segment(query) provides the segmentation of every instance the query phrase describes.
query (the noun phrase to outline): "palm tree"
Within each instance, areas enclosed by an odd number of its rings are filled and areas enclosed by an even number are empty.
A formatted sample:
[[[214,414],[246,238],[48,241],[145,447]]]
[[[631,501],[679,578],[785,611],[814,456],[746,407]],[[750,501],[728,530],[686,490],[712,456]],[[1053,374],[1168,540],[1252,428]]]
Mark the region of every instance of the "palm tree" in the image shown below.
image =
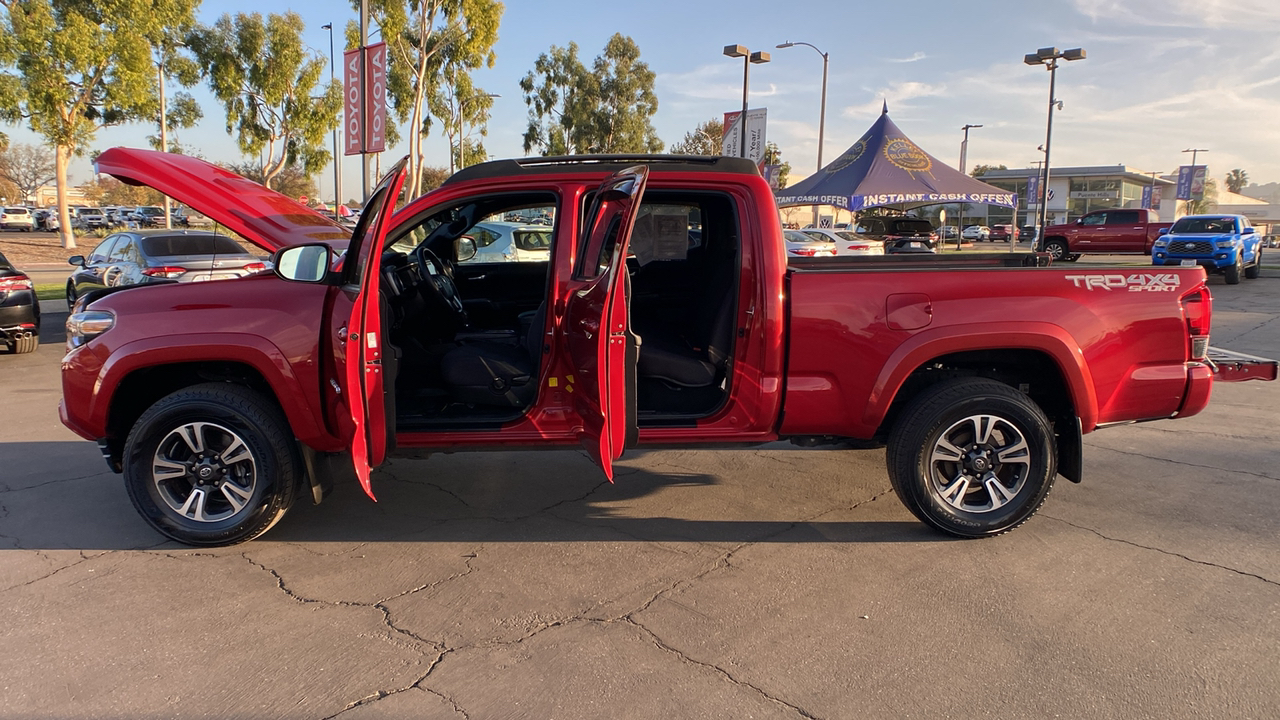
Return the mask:
[[[1248,183],[1248,176],[1247,172],[1238,168],[1230,171],[1226,176],[1225,183],[1229,191],[1233,193],[1239,193],[1242,188]]]

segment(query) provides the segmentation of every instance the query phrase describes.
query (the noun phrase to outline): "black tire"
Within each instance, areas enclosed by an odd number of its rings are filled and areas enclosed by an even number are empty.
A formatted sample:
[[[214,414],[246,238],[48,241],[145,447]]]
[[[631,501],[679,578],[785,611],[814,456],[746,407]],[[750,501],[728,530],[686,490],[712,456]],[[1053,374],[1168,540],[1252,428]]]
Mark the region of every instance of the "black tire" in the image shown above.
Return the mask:
[[[1244,276],[1247,279],[1257,279],[1260,275],[1262,264],[1262,250],[1260,246],[1256,251],[1255,261],[1245,269]]]
[[[66,288],[66,295],[68,310],[71,311],[74,307],[74,305],[78,297],[73,283],[69,281]]]
[[[1224,275],[1226,284],[1234,285],[1241,283],[1242,267],[1242,251],[1237,252],[1236,260],[1234,264],[1224,269]]]
[[[1051,239],[1046,242],[1045,247],[1045,251],[1050,254],[1055,261],[1063,260],[1069,256],[1069,249],[1066,242],[1060,239]]]
[[[34,352],[38,347],[39,343],[39,339],[37,335],[31,334],[32,335],[15,338],[12,344],[12,350],[14,354],[24,354]]]
[[[183,388],[157,401],[136,421],[126,441],[123,460],[125,485],[133,505],[153,528],[171,539],[193,546],[226,546],[251,540],[266,532],[281,519],[294,502],[301,476],[298,451],[286,419],[276,406],[254,390],[226,383],[209,383]],[[157,469],[171,472],[157,479]]]
[[[980,378],[957,378],[930,386],[905,407],[888,440],[886,458],[890,480],[900,499],[917,518],[940,531],[963,538],[989,537],[1007,532],[1029,519],[1043,503],[1052,487],[1056,471],[1056,448],[1051,424],[1039,407],[1026,395],[1003,383]],[[969,473],[981,473],[987,483],[975,483]],[[953,462],[945,459],[952,454],[959,459]]]

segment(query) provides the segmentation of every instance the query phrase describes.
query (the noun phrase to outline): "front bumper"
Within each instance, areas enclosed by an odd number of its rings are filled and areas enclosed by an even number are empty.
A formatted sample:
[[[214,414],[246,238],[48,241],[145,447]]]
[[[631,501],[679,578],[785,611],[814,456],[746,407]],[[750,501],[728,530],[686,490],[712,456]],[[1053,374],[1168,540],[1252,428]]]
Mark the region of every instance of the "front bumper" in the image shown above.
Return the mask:
[[[1218,250],[1210,254],[1178,254],[1170,253],[1166,250],[1155,249],[1152,254],[1152,265],[1157,266],[1183,266],[1184,261],[1189,261],[1209,271],[1219,270],[1223,268],[1232,266],[1235,262],[1235,249],[1230,248]]]

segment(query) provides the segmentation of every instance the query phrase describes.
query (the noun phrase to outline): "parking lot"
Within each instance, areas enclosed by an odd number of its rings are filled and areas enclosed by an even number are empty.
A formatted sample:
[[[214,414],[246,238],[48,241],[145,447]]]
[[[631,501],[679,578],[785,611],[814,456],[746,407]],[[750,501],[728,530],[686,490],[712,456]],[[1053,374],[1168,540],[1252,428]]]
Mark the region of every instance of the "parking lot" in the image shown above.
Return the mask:
[[[230,548],[195,550],[164,541],[139,518],[94,444],[72,435],[56,419],[65,303],[46,300],[42,345],[35,354],[0,356],[0,608],[0,717],[422,718],[970,717],[1267,718],[1280,716],[1280,383],[1220,384],[1208,411],[1190,419],[1109,428],[1085,437],[1085,482],[1059,482],[1039,515],[1009,535],[982,541],[953,541],[919,524],[892,495],[880,449],[802,449],[780,443],[758,449],[634,452],[625,455],[612,485],[578,452],[458,454],[392,462],[374,474],[375,505],[355,486],[341,486],[322,506],[300,505],[262,540]],[[1267,267],[1261,278],[1230,287],[1214,276],[1214,346],[1280,358],[1280,269]]]

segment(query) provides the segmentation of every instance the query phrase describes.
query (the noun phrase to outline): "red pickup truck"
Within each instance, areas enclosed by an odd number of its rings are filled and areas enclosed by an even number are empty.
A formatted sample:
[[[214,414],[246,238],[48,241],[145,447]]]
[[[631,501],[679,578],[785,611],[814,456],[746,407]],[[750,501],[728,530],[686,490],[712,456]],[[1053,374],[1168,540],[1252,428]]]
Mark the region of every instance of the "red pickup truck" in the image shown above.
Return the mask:
[[[1116,208],[1091,212],[1079,218],[1073,223],[1047,226],[1043,231],[1045,251],[1058,260],[1075,261],[1083,253],[1110,254],[1138,254],[1150,256],[1153,244],[1161,234],[1161,229],[1167,231],[1171,224],[1159,222],[1157,212],[1149,209],[1120,209]]]
[[[302,493],[318,502],[346,468],[373,497],[370,472],[392,453],[585,446],[606,475],[627,447],[755,445],[785,439],[805,446],[854,439],[885,441],[889,479],[908,509],[932,527],[963,537],[992,536],[1020,525],[1042,504],[1056,476],[1081,480],[1081,435],[1108,424],[1194,415],[1207,405],[1215,374],[1207,353],[1211,303],[1202,268],[1160,268],[1158,273],[1044,268],[1045,256],[1001,253],[961,257],[913,255],[788,260],[771,191],[750,161],[732,158],[590,156],[496,161],[460,170],[439,189],[392,211],[402,185],[402,162],[376,188],[354,233],[292,200],[193,157],[115,148],[99,155],[96,170],[167,193],[274,254],[274,269],[236,280],[109,288],[81,298],[69,318],[61,420],[81,436],[97,441],[142,516],[162,534],[193,546],[246,541],[268,530]],[[550,217],[552,233],[539,260],[476,263],[477,245],[503,243],[504,217]],[[1275,378],[1275,362],[1243,360],[1227,366],[1221,379]]]

